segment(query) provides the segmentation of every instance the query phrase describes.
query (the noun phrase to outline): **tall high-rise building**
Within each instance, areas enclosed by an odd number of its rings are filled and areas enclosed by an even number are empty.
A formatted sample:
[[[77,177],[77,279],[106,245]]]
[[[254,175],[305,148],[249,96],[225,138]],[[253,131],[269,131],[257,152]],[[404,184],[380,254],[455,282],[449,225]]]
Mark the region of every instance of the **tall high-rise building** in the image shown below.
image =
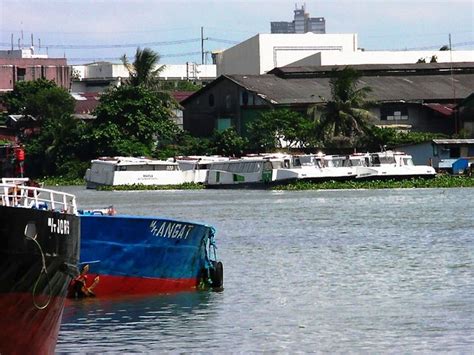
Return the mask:
[[[320,34],[326,34],[325,25],[325,21],[324,17],[311,18],[305,10],[304,4],[300,9],[295,6],[294,15],[294,20],[291,22],[277,21],[279,22],[271,22],[271,33],[305,33],[310,32]]]

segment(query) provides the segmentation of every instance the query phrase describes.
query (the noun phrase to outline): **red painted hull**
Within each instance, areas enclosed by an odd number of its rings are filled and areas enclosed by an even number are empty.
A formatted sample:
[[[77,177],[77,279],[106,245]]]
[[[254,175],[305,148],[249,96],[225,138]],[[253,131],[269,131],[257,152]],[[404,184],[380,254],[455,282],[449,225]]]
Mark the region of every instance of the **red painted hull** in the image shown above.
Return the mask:
[[[0,318],[0,335],[1,355],[14,354],[54,354],[59,329],[65,300],[65,297],[55,297],[50,300],[47,308],[43,310],[38,309],[34,306],[32,293],[10,293],[8,294],[0,294],[0,308],[2,315]],[[47,296],[35,298],[37,304],[44,304],[49,301]]]
[[[129,295],[141,295],[173,293],[183,291],[195,290],[197,286],[197,278],[183,279],[169,279],[143,278],[120,276],[100,275],[100,281],[97,287],[94,291],[97,297],[105,297]]]
[[[78,263],[80,225],[78,216],[45,210],[4,206],[0,207],[0,354],[54,354],[55,347],[62,316],[68,285],[75,271],[74,265]],[[35,225],[34,238],[25,236],[26,226]],[[55,224],[63,226],[68,225],[68,230],[62,229],[62,235],[51,227]]]

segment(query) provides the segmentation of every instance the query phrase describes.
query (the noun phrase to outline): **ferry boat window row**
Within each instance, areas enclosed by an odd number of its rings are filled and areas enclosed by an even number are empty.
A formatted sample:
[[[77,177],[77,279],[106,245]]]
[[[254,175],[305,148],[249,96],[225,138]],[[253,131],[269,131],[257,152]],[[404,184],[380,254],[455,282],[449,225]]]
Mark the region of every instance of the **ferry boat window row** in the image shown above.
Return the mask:
[[[262,162],[239,162],[235,163],[232,162],[228,163],[222,163],[212,164],[212,170],[218,170],[236,173],[252,173],[260,171],[262,167]]]
[[[158,171],[174,171],[179,170],[179,169],[178,165],[148,165],[144,164],[146,165],[136,165],[118,166],[116,167],[116,171],[153,171],[151,170]]]

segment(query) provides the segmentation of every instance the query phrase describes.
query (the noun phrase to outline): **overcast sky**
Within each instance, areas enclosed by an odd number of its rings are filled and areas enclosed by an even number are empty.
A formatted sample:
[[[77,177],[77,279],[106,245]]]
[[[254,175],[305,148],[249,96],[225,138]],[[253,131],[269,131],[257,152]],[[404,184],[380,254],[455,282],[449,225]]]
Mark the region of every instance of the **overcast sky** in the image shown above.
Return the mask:
[[[204,27],[205,51],[225,49],[258,33],[270,33],[270,21],[292,21],[295,4],[301,6],[304,2],[278,0],[274,1],[252,0],[243,1],[229,0],[176,0],[172,1],[142,0],[0,0],[0,49],[10,49],[12,33],[16,49],[23,32],[24,47],[30,47],[33,33],[35,48],[40,38],[42,48],[40,53],[44,53],[47,45],[49,57],[66,56],[71,64],[101,60],[115,61],[123,54],[133,57],[137,47],[149,47],[162,54],[162,64],[180,64],[188,61],[201,62],[201,26]],[[313,17],[325,17],[327,33],[358,33],[359,46],[367,50],[436,49],[448,43],[451,33],[453,48],[459,50],[474,50],[474,0],[319,0],[306,2],[306,11]]]

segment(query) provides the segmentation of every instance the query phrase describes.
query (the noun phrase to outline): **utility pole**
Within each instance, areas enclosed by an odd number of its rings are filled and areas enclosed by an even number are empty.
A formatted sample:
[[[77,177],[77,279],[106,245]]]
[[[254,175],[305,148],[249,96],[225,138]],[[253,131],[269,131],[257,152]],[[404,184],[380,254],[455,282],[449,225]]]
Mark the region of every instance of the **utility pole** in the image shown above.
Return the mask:
[[[200,64],[204,64],[204,41],[203,28],[201,25],[201,51],[202,63]]]
[[[209,39],[208,37],[204,38],[204,31],[202,26],[201,28],[201,58],[202,56],[201,64],[205,64],[204,63],[206,52],[204,50],[204,41]]]
[[[458,132],[458,116],[456,110],[456,92],[454,80],[453,71],[452,52],[451,34],[449,34],[449,41],[450,61],[451,80],[453,93],[454,114],[454,133],[457,134]]]

